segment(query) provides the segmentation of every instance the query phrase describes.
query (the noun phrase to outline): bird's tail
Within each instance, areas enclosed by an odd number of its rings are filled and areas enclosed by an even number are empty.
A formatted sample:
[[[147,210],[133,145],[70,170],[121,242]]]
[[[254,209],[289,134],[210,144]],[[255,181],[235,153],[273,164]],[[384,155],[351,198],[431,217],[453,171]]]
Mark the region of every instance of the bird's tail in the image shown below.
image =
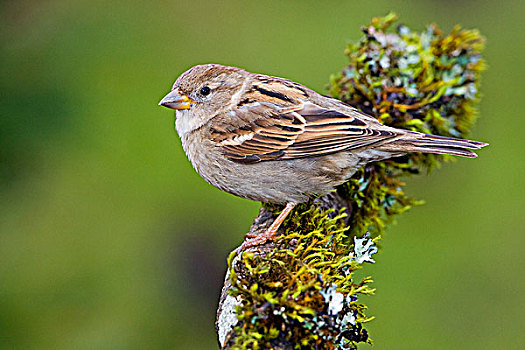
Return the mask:
[[[396,139],[392,142],[379,147],[389,151],[398,151],[403,153],[414,152],[445,154],[474,158],[478,155],[471,150],[476,150],[488,145],[489,144],[477,141],[425,134],[414,132],[408,132],[400,138]]]

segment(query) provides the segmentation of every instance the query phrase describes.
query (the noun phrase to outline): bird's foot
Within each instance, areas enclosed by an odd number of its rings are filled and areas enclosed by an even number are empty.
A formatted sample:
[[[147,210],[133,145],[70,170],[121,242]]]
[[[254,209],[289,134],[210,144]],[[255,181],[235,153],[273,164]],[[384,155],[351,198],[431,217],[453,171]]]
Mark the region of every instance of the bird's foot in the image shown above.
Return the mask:
[[[245,250],[249,248],[258,246],[263,244],[269,241],[274,241],[277,236],[277,230],[273,231],[268,230],[263,233],[258,235],[250,234],[245,235],[245,240],[242,245],[235,249],[235,253],[236,255]],[[247,237],[250,239],[246,239]]]
[[[236,255],[245,250],[249,248],[264,244],[269,240],[275,240],[277,232],[280,226],[284,220],[295,206],[295,203],[287,203],[286,207],[283,210],[270,226],[264,233],[257,235],[252,233],[248,233],[244,236],[245,240],[240,247],[239,247],[234,251]]]
[[[254,233],[249,232],[244,235],[244,241],[247,241],[254,238],[258,236],[258,235]]]

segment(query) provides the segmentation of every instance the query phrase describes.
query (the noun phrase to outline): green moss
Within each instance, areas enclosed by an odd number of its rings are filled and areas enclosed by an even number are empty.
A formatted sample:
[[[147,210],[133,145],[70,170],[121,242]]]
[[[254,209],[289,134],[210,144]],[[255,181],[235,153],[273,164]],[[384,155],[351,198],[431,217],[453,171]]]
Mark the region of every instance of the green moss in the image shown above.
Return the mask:
[[[357,302],[357,294],[372,294],[373,290],[368,285],[371,281],[368,277],[358,283],[352,282],[353,272],[361,267],[356,258],[356,254],[348,254],[355,246],[347,244],[347,228],[343,219],[346,214],[342,213],[331,218],[314,204],[310,203],[301,206],[294,211],[286,222],[287,234],[279,239],[274,250],[266,255],[243,253],[236,264],[231,276],[233,296],[241,296],[243,301],[237,312],[239,323],[235,330],[237,335],[236,347],[242,349],[265,349],[274,348],[282,344],[294,344],[297,349],[321,349],[352,348],[360,341],[369,341],[366,331],[361,329],[361,323],[369,320],[365,314],[365,306]]]
[[[237,311],[238,321],[232,348],[245,349],[289,348],[302,349],[327,349],[356,348],[359,342],[372,342],[362,325],[371,319],[365,315],[366,306],[358,301],[358,295],[373,294],[369,278],[354,282],[354,273],[366,261],[373,262],[371,255],[377,251],[376,244],[390,219],[420,202],[404,194],[402,179],[425,170],[429,171],[450,157],[415,153],[406,156],[370,164],[356,173],[347,183],[337,188],[338,194],[352,203],[349,225],[344,219],[345,214],[323,211],[313,202],[297,206],[282,226],[286,233],[276,242],[276,248],[268,254],[243,253],[233,264],[233,254],[230,260],[232,295],[243,300]],[[392,29],[397,18],[393,13],[381,18],[374,18],[371,24],[362,28],[365,35],[358,43],[349,45],[345,52],[349,60],[349,65],[331,79],[331,91],[332,95],[377,117],[386,125],[445,136],[464,137],[476,118],[475,104],[479,97],[479,76],[485,65],[480,55],[483,45],[483,39],[476,30],[462,30],[457,26],[446,36],[433,24],[421,33],[414,33],[402,24]],[[276,207],[265,205],[273,213]]]
[[[397,18],[395,14],[390,14],[383,18],[375,18],[369,26],[361,28],[366,35],[356,44],[349,44],[345,52],[349,60],[349,65],[340,73],[331,78],[331,94],[336,97],[377,117],[386,125],[433,134],[465,138],[476,116],[474,106],[479,96],[479,82],[480,72],[486,67],[481,55],[484,40],[476,30],[463,30],[457,25],[447,37],[433,24],[421,33],[413,33],[405,25],[398,25],[395,31],[389,30]],[[415,157],[416,163],[433,164],[435,160],[430,161]]]

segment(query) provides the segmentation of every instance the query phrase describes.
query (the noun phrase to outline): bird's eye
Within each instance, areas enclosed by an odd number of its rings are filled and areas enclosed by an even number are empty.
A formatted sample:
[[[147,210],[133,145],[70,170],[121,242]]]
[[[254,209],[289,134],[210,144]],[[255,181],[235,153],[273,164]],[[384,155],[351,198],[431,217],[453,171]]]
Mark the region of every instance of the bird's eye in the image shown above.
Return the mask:
[[[200,93],[204,96],[206,96],[210,94],[211,90],[209,87],[205,86],[200,89]]]

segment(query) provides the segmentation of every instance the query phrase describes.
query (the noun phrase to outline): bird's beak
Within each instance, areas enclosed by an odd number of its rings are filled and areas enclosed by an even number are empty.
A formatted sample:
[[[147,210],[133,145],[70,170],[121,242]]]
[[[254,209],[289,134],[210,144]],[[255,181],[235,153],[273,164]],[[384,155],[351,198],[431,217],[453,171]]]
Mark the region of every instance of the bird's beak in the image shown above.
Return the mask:
[[[186,95],[181,92],[179,88],[176,88],[164,97],[159,103],[160,106],[164,106],[173,109],[178,110],[189,109],[192,103],[196,103]]]

